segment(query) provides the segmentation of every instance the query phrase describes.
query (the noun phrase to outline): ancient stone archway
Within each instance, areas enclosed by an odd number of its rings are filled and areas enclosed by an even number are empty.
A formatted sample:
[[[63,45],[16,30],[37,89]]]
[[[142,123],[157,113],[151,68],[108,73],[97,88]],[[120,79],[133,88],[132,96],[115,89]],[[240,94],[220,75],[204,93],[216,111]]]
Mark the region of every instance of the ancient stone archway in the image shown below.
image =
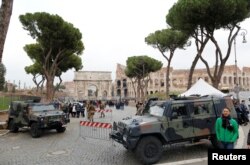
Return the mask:
[[[78,71],[80,72],[75,72],[75,76],[74,81],[76,85],[75,90],[76,88],[76,93],[78,93],[78,99],[88,100],[89,99],[101,100],[102,99],[110,99],[111,97],[111,87],[112,85],[111,72],[88,71],[87,71]]]

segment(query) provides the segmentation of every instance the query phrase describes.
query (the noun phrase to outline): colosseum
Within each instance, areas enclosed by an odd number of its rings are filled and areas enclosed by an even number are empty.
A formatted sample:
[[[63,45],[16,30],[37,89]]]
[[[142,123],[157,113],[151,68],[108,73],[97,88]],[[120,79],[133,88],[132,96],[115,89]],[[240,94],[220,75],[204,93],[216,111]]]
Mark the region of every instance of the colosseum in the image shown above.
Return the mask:
[[[242,70],[237,67],[237,73],[235,65],[226,65],[219,86],[220,91],[226,89],[233,92],[236,86],[237,82],[239,82],[239,86],[241,90],[250,91],[250,67],[243,67]],[[126,66],[117,63],[116,74],[116,78],[114,84],[114,95],[122,97],[135,97],[135,95],[132,84],[131,80],[125,75],[125,70]],[[179,93],[184,91],[187,89],[189,70],[187,69],[178,69],[170,68],[170,81],[169,83],[171,92],[175,92]],[[150,74],[150,81],[147,92],[149,94],[160,92],[166,92],[166,67],[163,67],[162,69],[156,72]],[[193,83],[195,83],[199,78],[203,78],[207,83],[212,84],[208,76],[206,69],[195,69],[193,76]],[[236,79],[238,76],[238,81]]]

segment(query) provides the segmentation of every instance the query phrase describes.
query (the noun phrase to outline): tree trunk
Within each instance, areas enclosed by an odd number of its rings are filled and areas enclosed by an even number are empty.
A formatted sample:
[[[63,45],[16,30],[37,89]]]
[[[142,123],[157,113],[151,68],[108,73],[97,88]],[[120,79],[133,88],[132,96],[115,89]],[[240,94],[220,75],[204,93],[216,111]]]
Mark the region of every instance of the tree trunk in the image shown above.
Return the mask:
[[[135,99],[137,99],[137,96],[135,87],[136,79],[134,82],[132,77],[131,79],[130,77],[130,79],[132,83],[133,90],[135,94]]]
[[[54,86],[53,85],[54,81],[54,77],[49,75],[48,77],[47,75],[46,91],[47,91],[46,94],[46,100],[48,101],[52,101],[54,97]]]
[[[12,13],[13,4],[13,0],[2,0],[2,2],[0,10],[0,63],[2,63],[3,51],[5,42],[8,29],[10,20]]]
[[[140,101],[141,101],[141,94],[140,89],[141,83],[141,79],[138,79],[137,88],[137,99],[135,100]]]
[[[230,56],[232,45],[232,44],[236,37],[240,29],[241,28],[237,25],[233,25],[235,26],[231,27],[230,32],[228,38],[228,43],[227,41],[228,46],[227,51],[225,57],[223,57],[223,54],[219,45],[217,41],[214,37],[213,34],[208,34],[210,35],[209,37],[212,42],[215,46],[216,47],[216,51],[215,56],[216,54],[216,60],[214,68],[213,75],[212,74],[209,66],[207,61],[201,56],[200,58],[203,63],[205,64],[207,71],[208,74],[211,80],[213,86],[218,89],[219,85],[224,69],[225,65],[227,61]],[[236,27],[236,32],[234,32],[234,30]]]
[[[170,77],[169,79],[170,70],[170,66],[172,58],[173,58],[174,52],[173,50],[170,50],[170,55],[168,61],[167,59],[168,64],[167,64],[166,79],[166,97],[169,98],[169,90],[170,84],[169,83]]]
[[[194,70],[199,59],[199,54],[197,54],[194,59],[191,66],[189,73],[188,79],[188,83],[187,90],[192,86],[192,81]]]
[[[196,45],[197,55],[195,57],[194,61],[192,63],[189,74],[188,80],[188,84],[187,89],[189,89],[192,85],[192,81],[194,70],[199,59],[202,54],[203,51],[205,47],[209,40],[209,37],[207,36],[205,36],[205,40],[203,36],[200,36],[201,39],[198,38],[199,36],[197,33],[194,37],[196,41],[195,40]]]

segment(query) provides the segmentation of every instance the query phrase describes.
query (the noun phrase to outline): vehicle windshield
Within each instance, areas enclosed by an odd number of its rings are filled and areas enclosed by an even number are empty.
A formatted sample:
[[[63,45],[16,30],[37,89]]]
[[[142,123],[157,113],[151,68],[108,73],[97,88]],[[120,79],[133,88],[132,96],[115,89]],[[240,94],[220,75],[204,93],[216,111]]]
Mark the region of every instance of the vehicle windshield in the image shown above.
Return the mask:
[[[55,107],[52,105],[34,105],[36,106],[32,106],[32,111],[50,111],[55,110]]]
[[[156,116],[160,117],[163,116],[164,111],[164,107],[161,105],[154,105],[150,107],[149,111],[150,115]]]

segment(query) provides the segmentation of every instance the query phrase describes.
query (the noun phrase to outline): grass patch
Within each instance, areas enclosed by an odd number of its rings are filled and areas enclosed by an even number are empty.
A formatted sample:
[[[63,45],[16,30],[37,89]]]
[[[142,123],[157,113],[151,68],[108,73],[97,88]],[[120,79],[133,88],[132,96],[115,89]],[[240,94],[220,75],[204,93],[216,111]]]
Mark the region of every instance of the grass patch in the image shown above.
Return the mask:
[[[3,110],[7,110],[8,109],[11,102],[11,101],[20,100],[20,97],[14,96],[0,96],[0,111]]]

